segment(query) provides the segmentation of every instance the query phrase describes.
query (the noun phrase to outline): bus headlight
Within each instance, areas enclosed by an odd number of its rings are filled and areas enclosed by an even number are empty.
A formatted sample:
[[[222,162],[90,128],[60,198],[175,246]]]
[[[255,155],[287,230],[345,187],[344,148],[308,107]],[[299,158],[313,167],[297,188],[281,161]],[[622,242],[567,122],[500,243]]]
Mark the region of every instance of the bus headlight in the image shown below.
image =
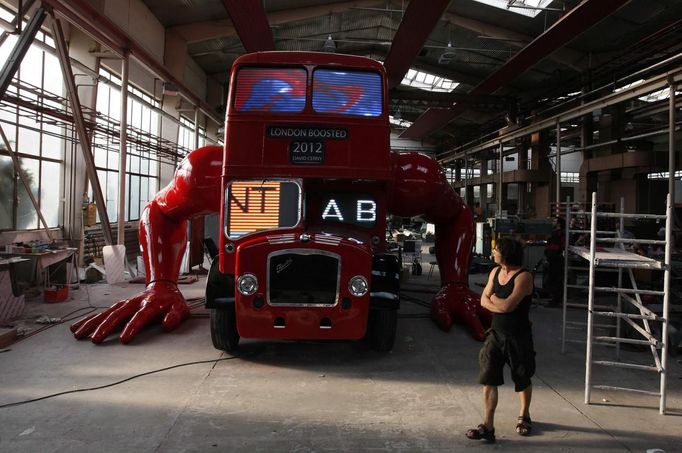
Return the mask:
[[[365,295],[368,291],[369,288],[367,280],[365,277],[358,275],[350,279],[348,287],[351,294],[356,297],[360,297]]]
[[[238,290],[242,295],[249,296],[254,294],[258,289],[258,281],[256,276],[252,274],[247,273],[239,277],[237,282],[237,286]]]

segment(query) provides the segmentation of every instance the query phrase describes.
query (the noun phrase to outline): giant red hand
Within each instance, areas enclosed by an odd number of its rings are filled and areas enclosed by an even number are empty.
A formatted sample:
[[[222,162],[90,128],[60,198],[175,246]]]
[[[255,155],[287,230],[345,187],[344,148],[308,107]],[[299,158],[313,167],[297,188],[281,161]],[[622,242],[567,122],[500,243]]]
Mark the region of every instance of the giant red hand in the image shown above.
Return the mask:
[[[466,325],[470,333],[477,340],[482,342],[485,338],[485,330],[490,324],[492,314],[480,305],[480,296],[472,291],[467,287],[461,284],[453,283],[449,283],[441,288],[432,301],[432,316],[434,320],[441,329],[448,332],[455,321]]]
[[[189,309],[185,300],[175,284],[171,282],[160,281],[149,284],[143,292],[129,299],[118,302],[104,312],[87,317],[73,324],[70,328],[77,340],[90,336],[92,342],[98,344],[102,342],[112,333],[125,324],[119,339],[124,344],[131,342],[142,328],[161,319],[163,328],[167,331],[171,331],[177,328],[183,321],[189,317]]]

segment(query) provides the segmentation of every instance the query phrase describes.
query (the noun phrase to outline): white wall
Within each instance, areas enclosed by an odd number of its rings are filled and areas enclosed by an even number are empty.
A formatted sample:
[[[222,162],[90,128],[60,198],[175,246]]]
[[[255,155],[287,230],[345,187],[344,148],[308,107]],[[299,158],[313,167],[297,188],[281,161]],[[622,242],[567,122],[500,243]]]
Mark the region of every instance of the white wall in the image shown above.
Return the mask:
[[[155,17],[142,1],[138,0],[105,0],[104,11],[105,16],[121,28],[154,57],[157,61],[162,62],[163,60],[165,37],[165,28]]]

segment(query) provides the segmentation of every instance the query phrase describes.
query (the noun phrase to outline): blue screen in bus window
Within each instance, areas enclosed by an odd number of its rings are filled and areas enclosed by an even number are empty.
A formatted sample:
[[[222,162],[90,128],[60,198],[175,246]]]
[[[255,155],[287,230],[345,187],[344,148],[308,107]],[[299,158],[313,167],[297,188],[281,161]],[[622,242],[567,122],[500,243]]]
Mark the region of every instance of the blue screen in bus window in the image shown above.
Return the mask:
[[[234,106],[237,111],[242,112],[300,112],[304,109],[306,100],[306,73],[305,69],[284,68],[280,69],[260,68],[243,68],[238,72],[236,85]]]
[[[313,91],[313,107],[316,112],[323,113],[335,113],[345,115],[365,116],[374,117],[381,115],[382,111],[382,84],[381,77],[378,73],[370,72],[346,71],[319,69],[314,72]]]

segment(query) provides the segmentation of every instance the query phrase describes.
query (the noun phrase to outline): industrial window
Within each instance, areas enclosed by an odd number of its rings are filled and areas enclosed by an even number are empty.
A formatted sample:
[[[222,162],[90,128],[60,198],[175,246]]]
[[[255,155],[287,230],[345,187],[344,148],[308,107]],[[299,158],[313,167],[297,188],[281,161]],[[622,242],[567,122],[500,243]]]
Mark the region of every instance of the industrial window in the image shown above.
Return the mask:
[[[194,122],[187,119],[181,115],[179,120],[178,137],[177,143],[180,149],[186,154],[193,150],[195,147],[195,129]],[[206,134],[206,128],[199,125],[199,135],[198,146],[201,147],[206,146],[207,139]]]
[[[383,89],[381,77],[378,73],[372,72],[349,71],[345,70],[316,69],[313,76],[313,93],[312,98],[313,108],[316,112],[371,117],[382,115]]]
[[[143,91],[129,84],[129,93],[127,109],[128,125],[128,135],[126,169],[126,183],[127,199],[124,215],[126,221],[138,220],[146,204],[151,200],[158,189],[159,181],[159,159],[149,141],[160,134],[160,102]],[[105,200],[110,221],[116,221],[118,216],[118,205],[120,102],[120,78],[102,67],[100,74],[107,82],[98,84],[97,92],[98,132],[93,139],[93,151],[99,180]]]
[[[267,68],[244,68],[239,70],[237,77],[234,106],[237,111],[244,112],[300,112],[304,109],[306,100],[306,69],[288,68],[271,69]]]
[[[30,188],[38,203],[39,208],[49,227],[57,227],[62,224],[64,183],[65,125],[57,116],[51,116],[49,112],[62,109],[61,103],[64,87],[58,60],[49,50],[54,46],[53,40],[42,32],[38,32],[0,105],[0,123],[11,146],[18,156],[21,168],[28,180]],[[0,230],[28,230],[42,228],[36,211],[23,184],[19,178],[4,142],[0,141]],[[9,34],[0,48],[0,62],[5,62],[16,42],[17,36]],[[1,18],[11,20],[15,17],[0,7]]]

